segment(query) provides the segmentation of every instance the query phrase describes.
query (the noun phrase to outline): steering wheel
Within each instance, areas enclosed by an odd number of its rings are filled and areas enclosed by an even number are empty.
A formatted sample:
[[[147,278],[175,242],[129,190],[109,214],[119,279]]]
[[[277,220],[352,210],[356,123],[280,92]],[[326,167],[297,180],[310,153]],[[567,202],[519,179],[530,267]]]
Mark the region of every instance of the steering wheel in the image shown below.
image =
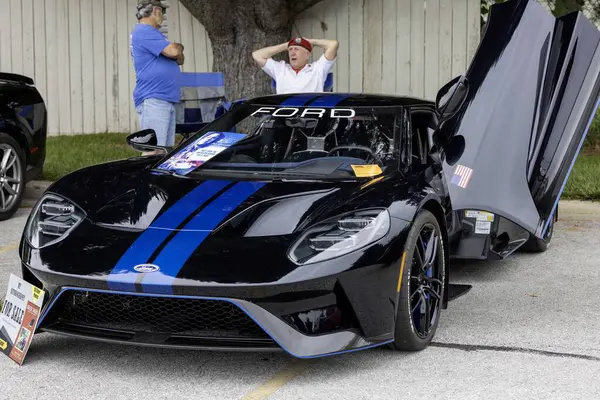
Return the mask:
[[[383,164],[379,156],[370,148],[365,146],[355,145],[346,145],[344,146],[337,146],[328,152],[327,156],[329,156],[333,153],[342,149],[355,150],[357,150],[369,153],[370,157],[370,158],[365,161],[367,162],[372,159],[378,164],[381,166]]]

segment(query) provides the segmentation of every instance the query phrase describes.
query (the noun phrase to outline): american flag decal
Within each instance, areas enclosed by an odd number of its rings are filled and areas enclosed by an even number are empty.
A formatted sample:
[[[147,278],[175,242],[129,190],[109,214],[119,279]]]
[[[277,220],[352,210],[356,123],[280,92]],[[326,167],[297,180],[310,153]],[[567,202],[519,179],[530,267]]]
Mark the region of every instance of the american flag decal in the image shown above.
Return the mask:
[[[466,188],[472,175],[473,170],[472,169],[459,164],[456,168],[452,177],[451,182],[459,186],[459,187]]]

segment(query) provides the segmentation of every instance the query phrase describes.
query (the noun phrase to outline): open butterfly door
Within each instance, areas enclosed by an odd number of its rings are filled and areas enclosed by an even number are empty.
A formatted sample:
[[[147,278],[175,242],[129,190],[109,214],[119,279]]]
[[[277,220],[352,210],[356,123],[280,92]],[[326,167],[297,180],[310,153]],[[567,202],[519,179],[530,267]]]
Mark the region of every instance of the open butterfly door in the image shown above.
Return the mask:
[[[555,211],[560,197],[598,106],[600,91],[600,31],[580,13],[573,13],[557,19],[534,0],[514,0],[493,5],[485,34],[466,74],[456,79],[440,91],[437,101],[441,119],[434,141],[442,149],[444,160],[443,165],[454,210],[485,210],[501,216],[519,225],[537,237],[542,238]]]

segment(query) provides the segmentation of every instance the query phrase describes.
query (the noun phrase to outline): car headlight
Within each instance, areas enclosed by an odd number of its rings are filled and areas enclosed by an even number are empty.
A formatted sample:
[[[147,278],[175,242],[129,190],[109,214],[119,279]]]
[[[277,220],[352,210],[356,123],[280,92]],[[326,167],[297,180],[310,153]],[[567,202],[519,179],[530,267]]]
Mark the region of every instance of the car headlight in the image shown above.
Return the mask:
[[[83,210],[70,201],[54,194],[46,194],[38,203],[30,218],[25,230],[25,237],[31,246],[38,249],[54,244],[64,239],[85,217]]]
[[[390,231],[390,217],[387,210],[364,210],[341,216],[319,223],[305,232],[294,244],[291,248],[288,255],[291,260],[298,264],[302,265],[314,263],[338,257],[364,247],[381,239]]]

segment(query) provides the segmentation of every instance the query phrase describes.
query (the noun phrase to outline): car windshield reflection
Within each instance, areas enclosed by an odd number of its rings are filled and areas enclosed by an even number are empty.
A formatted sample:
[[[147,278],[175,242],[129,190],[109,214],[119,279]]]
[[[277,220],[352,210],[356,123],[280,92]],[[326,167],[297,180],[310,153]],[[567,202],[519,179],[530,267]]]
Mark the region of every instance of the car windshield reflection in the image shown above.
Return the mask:
[[[192,175],[216,173],[223,175],[249,175],[293,177],[305,177],[356,178],[356,167],[371,166],[381,173],[398,164],[398,147],[401,123],[401,107],[366,107],[330,108],[245,105],[209,125],[203,132],[189,139],[156,167],[183,175]]]

